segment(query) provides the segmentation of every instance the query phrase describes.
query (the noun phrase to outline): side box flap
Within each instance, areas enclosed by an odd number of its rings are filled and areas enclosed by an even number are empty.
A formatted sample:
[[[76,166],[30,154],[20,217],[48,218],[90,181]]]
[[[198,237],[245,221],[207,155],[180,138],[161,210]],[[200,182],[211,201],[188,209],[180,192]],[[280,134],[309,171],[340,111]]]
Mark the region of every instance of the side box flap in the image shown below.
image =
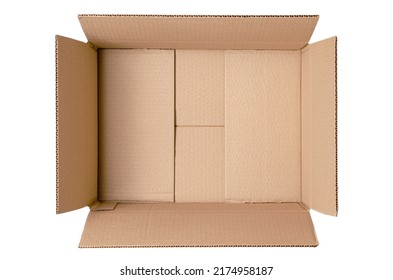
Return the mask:
[[[302,200],[304,204],[313,209],[326,214],[333,215],[337,215],[338,206],[337,191],[337,70],[337,38],[334,37],[309,45],[302,50],[302,97],[301,97],[302,109]]]
[[[307,44],[313,32],[318,20],[318,15],[251,16],[211,16],[189,15],[80,15],[79,20],[88,40],[100,48],[156,48],[179,49],[295,49],[299,50]]]
[[[91,211],[88,216],[80,244],[81,248],[106,247],[173,247],[204,246],[208,247],[225,246],[317,246],[318,242],[309,212],[297,203],[232,204],[214,203],[163,203],[159,204],[119,204],[111,211]]]
[[[97,194],[97,52],[87,44],[60,36],[56,36],[56,164],[56,212],[61,213],[77,209],[88,205],[95,201]]]

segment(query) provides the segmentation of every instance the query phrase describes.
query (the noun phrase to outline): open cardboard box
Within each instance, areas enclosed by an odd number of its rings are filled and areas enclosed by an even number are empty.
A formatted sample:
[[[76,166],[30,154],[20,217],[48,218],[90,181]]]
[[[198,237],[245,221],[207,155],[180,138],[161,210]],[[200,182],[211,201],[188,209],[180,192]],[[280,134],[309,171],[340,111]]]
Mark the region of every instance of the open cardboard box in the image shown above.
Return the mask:
[[[79,247],[208,246],[317,246],[318,242],[309,212],[311,208],[329,215],[337,215],[336,46],[336,37],[308,45],[319,16],[187,16],[127,15],[80,15],[79,20],[89,42],[84,43],[60,36],[56,37],[57,194],[57,214],[88,206],[90,210]]]

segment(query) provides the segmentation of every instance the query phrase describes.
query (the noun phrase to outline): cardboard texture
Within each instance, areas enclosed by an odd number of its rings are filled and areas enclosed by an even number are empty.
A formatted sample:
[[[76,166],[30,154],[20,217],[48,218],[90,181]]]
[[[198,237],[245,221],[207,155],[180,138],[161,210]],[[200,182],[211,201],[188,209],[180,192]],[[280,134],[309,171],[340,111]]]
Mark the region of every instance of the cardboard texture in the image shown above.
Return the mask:
[[[56,132],[56,159],[57,163],[56,174],[56,209],[57,213],[61,213],[87,206],[95,201],[97,197],[97,84],[97,56],[96,51],[84,43],[56,35]]]
[[[224,111],[225,75],[225,64],[224,51],[188,50],[176,50],[176,126],[224,126],[225,122]]]
[[[104,50],[99,51],[99,161],[99,199],[105,201],[173,201],[174,195],[174,52],[170,50],[125,50],[121,49],[109,50]]]
[[[319,17],[315,15],[305,16],[177,16],[161,16],[149,15],[145,16],[131,15],[80,15],[79,20],[88,40],[99,48],[137,48],[142,49],[146,48],[165,49],[253,49],[300,49],[308,43]]]
[[[295,202],[300,201],[301,192],[300,141],[300,51],[227,51],[225,57],[225,173],[226,202]]]
[[[169,246],[173,247],[196,246],[317,246],[318,242],[310,216],[308,211],[296,203],[240,204],[225,204],[203,203],[193,204],[174,203],[170,204],[118,204],[114,211],[90,212],[79,246],[83,248],[106,247],[154,247]]]
[[[89,42],[83,43],[56,36],[57,212],[61,213],[89,205],[90,209],[80,244],[81,248],[116,247],[211,246],[317,246],[318,242],[309,212],[311,208],[329,215],[337,215],[337,42],[335,37],[308,45],[319,16],[196,16],[80,15],[79,20]]]
[[[176,130],[176,160],[175,164],[176,168],[175,202],[225,202],[224,169],[224,127],[178,127]]]
[[[334,37],[310,45],[302,50],[302,136],[302,200],[308,207],[329,215],[337,215],[338,207],[337,200],[337,125],[337,113],[336,54],[336,43],[337,39]]]

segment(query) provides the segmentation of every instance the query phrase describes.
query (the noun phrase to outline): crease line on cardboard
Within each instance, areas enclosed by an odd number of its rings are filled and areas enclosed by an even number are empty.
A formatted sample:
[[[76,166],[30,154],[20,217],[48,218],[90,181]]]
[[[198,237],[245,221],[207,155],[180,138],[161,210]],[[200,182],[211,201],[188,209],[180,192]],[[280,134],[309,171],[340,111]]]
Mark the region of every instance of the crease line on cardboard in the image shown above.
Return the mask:
[[[227,50],[224,50],[223,68],[224,66],[223,72],[224,78],[223,76],[224,84],[224,130],[224,203],[227,203],[227,178],[226,174],[227,170],[226,157],[226,117],[227,113],[226,106],[226,92],[227,94],[226,87],[227,86],[226,79],[227,72],[226,69],[226,60]]]
[[[309,144],[309,159],[308,157],[309,165],[308,172],[309,180],[309,184],[308,193],[310,208],[313,208],[312,193],[312,188],[313,184],[312,179],[312,164],[313,166],[312,159],[313,144],[312,137],[313,125],[312,121],[313,113],[312,99],[313,85],[311,75],[312,72],[313,74],[312,67],[312,48],[310,47],[307,51],[311,52],[310,53],[308,77],[309,75],[308,83],[309,81],[309,91],[310,93],[308,97],[310,101],[309,111],[307,112],[307,116],[309,120],[309,132],[307,136],[310,139]]]
[[[97,192],[97,200],[100,200],[100,175],[99,177],[100,171],[99,173],[100,167],[100,137],[100,108],[100,66],[99,51],[100,50],[96,49],[97,63],[97,184],[96,188]]]
[[[92,48],[97,51],[98,49],[98,48],[95,44],[90,41],[88,41],[87,44],[89,46]]]
[[[300,120],[300,148],[300,198],[301,204],[303,201],[303,152],[302,153],[303,146],[303,137],[302,139],[303,128],[302,124],[303,120],[303,108],[302,104],[303,90],[302,84],[303,80],[303,53],[301,49],[300,52]]]
[[[294,210],[296,209],[286,210],[254,210],[256,209],[250,210],[196,210],[168,210],[164,211],[160,210],[116,210],[116,213],[130,213],[132,212],[133,214],[140,213],[161,213],[159,214],[184,213],[291,213],[289,214],[296,213],[309,214],[309,209],[307,209],[301,206],[302,209]],[[101,204],[99,203],[94,209],[90,209],[93,211],[97,211],[98,210],[95,210],[100,208]],[[113,208],[109,210],[111,210],[115,209],[116,203]],[[102,208],[108,208],[103,206]]]
[[[173,168],[173,201],[175,204],[176,200],[176,139],[177,125],[176,102],[176,69],[176,51],[175,49],[173,50],[174,54],[174,101],[173,99],[174,105],[174,149]]]
[[[191,128],[196,127],[214,127],[212,128],[217,127],[225,127],[225,125],[176,125],[176,127],[184,128],[191,127]]]

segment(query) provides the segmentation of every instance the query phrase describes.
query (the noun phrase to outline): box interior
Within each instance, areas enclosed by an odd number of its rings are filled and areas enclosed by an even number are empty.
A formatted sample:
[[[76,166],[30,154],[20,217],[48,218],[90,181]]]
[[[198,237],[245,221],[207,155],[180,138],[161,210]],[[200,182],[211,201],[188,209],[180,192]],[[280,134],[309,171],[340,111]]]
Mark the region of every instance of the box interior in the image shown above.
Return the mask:
[[[301,202],[300,114],[301,56],[300,51],[238,50],[150,50],[128,49],[100,49],[98,57],[99,91],[99,157],[98,188],[100,201],[165,202]]]

